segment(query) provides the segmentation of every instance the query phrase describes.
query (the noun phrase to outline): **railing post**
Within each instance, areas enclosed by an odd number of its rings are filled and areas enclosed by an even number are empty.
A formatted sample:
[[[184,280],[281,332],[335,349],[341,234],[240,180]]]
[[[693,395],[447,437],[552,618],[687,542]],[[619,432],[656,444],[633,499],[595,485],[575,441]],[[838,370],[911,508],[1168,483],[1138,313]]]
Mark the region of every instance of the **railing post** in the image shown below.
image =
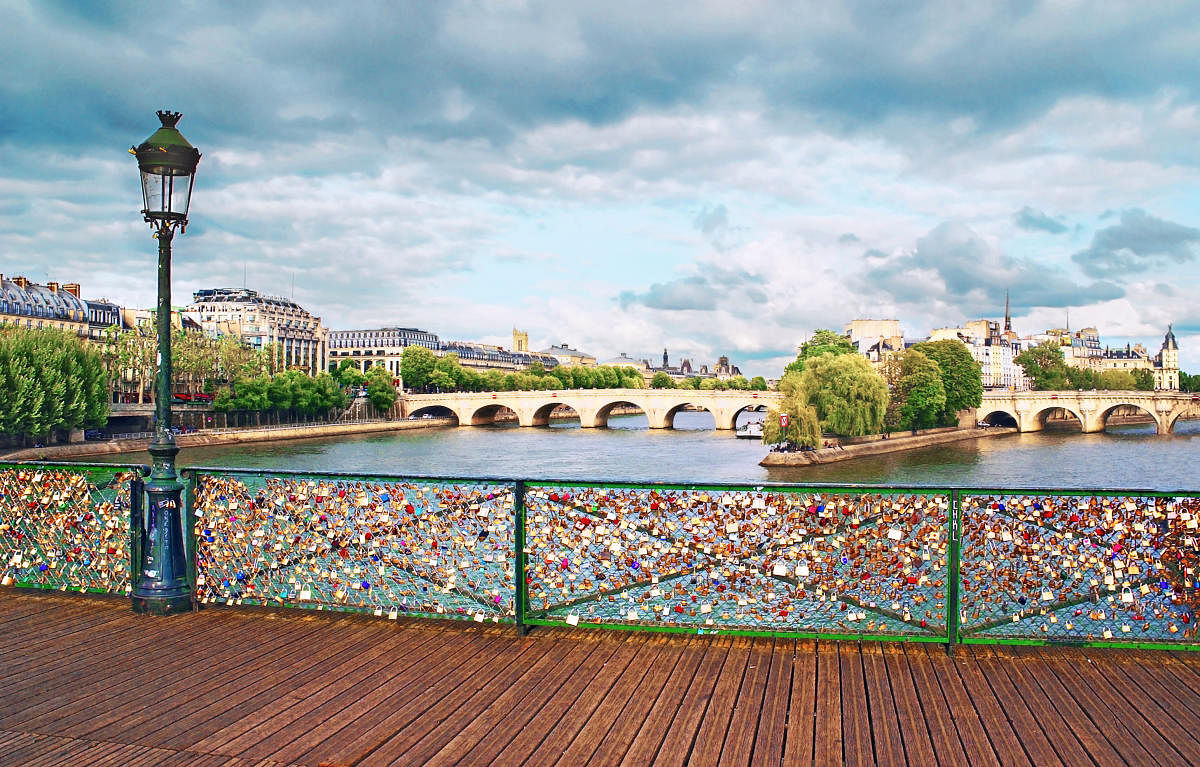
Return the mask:
[[[526,636],[530,627],[523,622],[527,613],[528,592],[526,580],[525,529],[525,481],[516,481],[514,488],[514,569],[514,604],[515,620],[518,636]]]
[[[142,560],[142,547],[145,523],[144,516],[144,508],[145,488],[141,470],[137,470],[130,480],[129,525],[130,543],[129,576],[131,588],[133,584]]]
[[[961,497],[959,489],[952,489],[950,495],[950,508],[948,517],[949,533],[949,555],[947,579],[947,626],[948,630],[947,655],[954,656],[955,647],[959,640],[958,633],[960,618],[960,595],[959,591],[960,577],[961,511],[960,505]]]
[[[196,472],[184,469],[181,473],[184,482],[183,499],[183,510],[184,538],[187,580],[189,584],[193,611],[199,610],[200,606],[197,594],[196,580],[197,572],[197,550],[195,512],[195,495],[197,479]]]

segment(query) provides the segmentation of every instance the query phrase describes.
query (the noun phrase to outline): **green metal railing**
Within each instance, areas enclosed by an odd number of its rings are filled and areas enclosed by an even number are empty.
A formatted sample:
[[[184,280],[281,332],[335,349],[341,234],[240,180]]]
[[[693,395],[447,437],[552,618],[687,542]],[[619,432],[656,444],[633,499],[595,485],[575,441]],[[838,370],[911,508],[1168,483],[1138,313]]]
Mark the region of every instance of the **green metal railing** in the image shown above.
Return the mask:
[[[411,480],[394,477],[282,474],[227,470],[198,470],[188,485],[195,490],[188,505],[196,543],[194,590],[200,603],[248,604],[371,611],[378,616],[420,615],[475,620],[512,621],[516,618],[514,556],[514,487],[512,483],[465,480]]]
[[[1083,642],[1096,645],[1154,645],[1196,642],[1195,609],[1200,602],[1197,580],[1197,533],[1200,499],[1181,494],[1136,493],[971,491],[962,491],[961,587],[959,640],[963,642]]]
[[[369,612],[381,617],[415,616],[515,623],[520,631],[536,624],[682,632],[961,643],[1060,644],[1200,649],[1200,494],[1183,492],[974,489],[886,487],[688,485],[415,477],[198,468],[185,471],[189,574],[198,604],[242,604]],[[0,465],[0,571],[4,584],[123,593],[129,591],[130,532],[140,525],[142,467],[30,464]]]
[[[528,601],[527,623],[857,638],[893,638],[937,642],[948,642],[947,601],[950,493],[946,491],[783,487],[757,488],[528,483],[525,507]]]
[[[146,467],[85,464],[0,464],[0,584],[23,587],[122,594],[130,592],[131,526],[141,512],[142,478]]]

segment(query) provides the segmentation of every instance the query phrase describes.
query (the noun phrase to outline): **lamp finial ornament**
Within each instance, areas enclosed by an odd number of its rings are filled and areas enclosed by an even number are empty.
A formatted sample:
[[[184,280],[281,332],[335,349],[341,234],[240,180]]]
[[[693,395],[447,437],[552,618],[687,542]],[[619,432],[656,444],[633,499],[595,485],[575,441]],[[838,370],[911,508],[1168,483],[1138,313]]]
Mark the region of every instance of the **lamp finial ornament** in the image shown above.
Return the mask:
[[[180,112],[174,112],[167,110],[158,110],[157,113],[163,127],[170,128],[174,128],[182,115]]]

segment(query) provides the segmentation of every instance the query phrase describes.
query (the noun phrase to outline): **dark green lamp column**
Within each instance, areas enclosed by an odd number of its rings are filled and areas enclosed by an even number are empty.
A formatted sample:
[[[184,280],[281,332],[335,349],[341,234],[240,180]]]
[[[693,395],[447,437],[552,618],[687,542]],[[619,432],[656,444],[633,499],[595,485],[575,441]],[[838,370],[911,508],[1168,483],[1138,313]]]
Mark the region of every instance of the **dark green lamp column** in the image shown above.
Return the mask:
[[[190,610],[191,596],[188,582],[182,511],[182,485],[176,472],[175,460],[179,451],[171,427],[172,372],[171,347],[171,245],[175,230],[185,231],[191,192],[200,154],[175,128],[181,113],[158,111],[161,127],[144,142],[129,151],[137,157],[145,206],[142,212],[158,241],[158,273],[156,321],[158,341],[158,370],[155,395],[155,436],[149,448],[152,459],[152,472],[146,484],[147,501],[142,526],[142,557],[130,571],[134,582],[132,605],[135,612],[163,615]]]

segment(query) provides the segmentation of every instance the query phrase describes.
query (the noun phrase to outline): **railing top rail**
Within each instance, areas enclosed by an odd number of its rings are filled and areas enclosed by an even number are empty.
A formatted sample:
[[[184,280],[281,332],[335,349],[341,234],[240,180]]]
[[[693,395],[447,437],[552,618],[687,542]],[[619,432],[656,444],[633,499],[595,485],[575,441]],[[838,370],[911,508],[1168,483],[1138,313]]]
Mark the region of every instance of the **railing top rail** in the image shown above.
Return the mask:
[[[523,477],[488,475],[458,476],[384,472],[347,472],[266,468],[261,467],[189,466],[180,470],[191,473],[211,473],[244,474],[304,477],[315,476],[345,479],[371,478],[439,482],[467,482],[524,483],[530,486],[640,488],[671,490],[752,490],[848,492],[921,493],[945,493],[955,491],[977,494],[1015,494],[1019,495],[1042,494],[1073,496],[1115,496],[1132,495],[1149,497],[1188,496],[1200,495],[1200,490],[1154,490],[1142,488],[1048,488],[1035,486],[1025,487],[991,488],[948,484],[936,485],[833,483],[788,483],[767,481],[734,483],[715,482],[666,482],[647,480],[613,480],[582,478],[566,479],[547,477]]]
[[[0,460],[0,468],[36,467],[60,469],[102,469],[125,470],[137,470],[144,476],[148,476],[151,470],[148,464],[135,464],[75,461],[57,461],[15,460]]]

